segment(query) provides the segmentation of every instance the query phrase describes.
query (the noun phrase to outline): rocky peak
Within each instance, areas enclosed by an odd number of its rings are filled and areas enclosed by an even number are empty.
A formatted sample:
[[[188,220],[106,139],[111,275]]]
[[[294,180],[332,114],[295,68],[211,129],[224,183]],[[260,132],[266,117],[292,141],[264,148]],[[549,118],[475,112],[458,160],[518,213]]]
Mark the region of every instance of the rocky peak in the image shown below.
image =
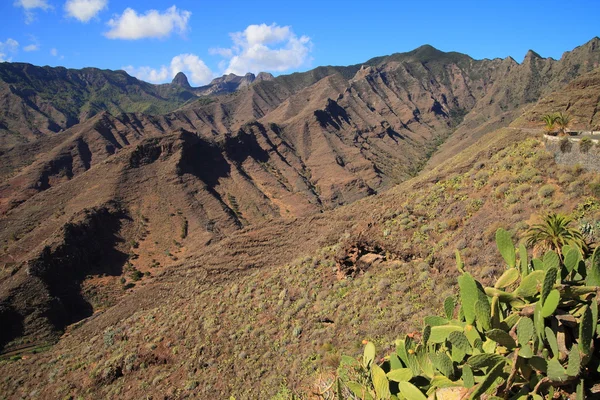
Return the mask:
[[[186,75],[182,72],[178,72],[173,79],[171,83],[173,85],[181,86],[182,87],[187,88],[191,88],[191,87],[188,80]]]
[[[265,72],[260,72],[256,77],[256,81],[270,81],[274,79],[274,77],[271,73]]]
[[[532,50],[529,50],[526,54],[524,61],[532,60],[537,59],[544,59],[539,54]]]
[[[593,38],[585,44],[582,46],[587,47],[591,50],[598,50],[596,49],[600,48],[600,38],[596,36],[596,37]]]

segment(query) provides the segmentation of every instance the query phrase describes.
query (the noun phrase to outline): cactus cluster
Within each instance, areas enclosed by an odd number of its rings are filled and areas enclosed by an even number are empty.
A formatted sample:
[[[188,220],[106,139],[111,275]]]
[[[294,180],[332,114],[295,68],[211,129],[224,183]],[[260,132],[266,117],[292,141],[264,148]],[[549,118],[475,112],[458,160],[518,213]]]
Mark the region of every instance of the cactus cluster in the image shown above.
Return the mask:
[[[600,380],[600,359],[597,347],[598,297],[600,282],[600,246],[590,258],[581,248],[563,246],[559,254],[550,250],[540,259],[529,259],[524,244],[516,249],[508,232],[500,228],[496,234],[497,247],[508,267],[492,287],[485,287],[464,269],[464,265],[457,251],[459,297],[448,297],[444,303],[444,317],[432,316],[425,318],[422,332],[408,335],[396,341],[396,350],[377,363],[374,343],[366,342],[362,362],[344,356],[339,369],[338,398],[419,400],[424,399],[537,399],[567,397],[582,399],[591,397],[592,384]]]

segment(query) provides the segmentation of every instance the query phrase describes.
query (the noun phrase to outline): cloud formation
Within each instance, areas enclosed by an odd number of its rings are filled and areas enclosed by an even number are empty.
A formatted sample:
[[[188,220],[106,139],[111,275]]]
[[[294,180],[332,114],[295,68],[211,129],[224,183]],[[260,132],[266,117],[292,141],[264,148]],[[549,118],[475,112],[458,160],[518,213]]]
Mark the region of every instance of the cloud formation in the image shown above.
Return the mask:
[[[40,45],[38,40],[36,36],[30,34],[26,36],[28,36],[31,43],[30,44],[23,47],[24,52],[30,52],[37,51],[40,49]]]
[[[217,54],[228,59],[227,67],[225,73],[233,73],[239,75],[243,75],[248,72],[255,72],[268,71],[281,72],[302,66],[310,60],[309,55],[312,47],[312,43],[309,37],[304,35],[299,37],[293,32],[290,26],[281,26],[274,24],[249,25],[244,31],[230,34],[233,44],[232,48],[216,48],[210,49],[210,54]]]
[[[18,7],[22,7],[27,10],[38,8],[45,10],[49,9],[52,7],[48,4],[48,0],[15,0],[14,5]]]
[[[24,9],[26,18],[25,22],[28,24],[32,23],[35,19],[35,13],[32,11],[39,8],[45,11],[53,7],[48,3],[48,0],[14,0],[16,1],[12,4],[16,7],[21,7]]]
[[[184,10],[178,10],[176,6],[172,6],[163,13],[156,10],[150,10],[143,14],[139,14],[134,10],[128,7],[121,15],[109,20],[107,24],[111,29],[104,34],[108,38],[113,39],[136,40],[146,38],[163,38],[168,36],[173,32],[180,34],[184,34],[188,29],[188,22],[192,12]]]
[[[50,49],[50,53],[53,57],[57,57],[62,60],[63,58],[64,60],[64,55],[60,55],[57,49],[56,48],[52,48]]]
[[[107,7],[108,0],[67,0],[64,7],[66,12],[67,16],[74,18],[82,22],[86,23],[96,16],[99,12]]]
[[[310,60],[309,56],[312,46],[310,38],[306,36],[298,37],[289,26],[270,25],[262,24],[260,25],[250,25],[243,31],[229,34],[234,44],[229,48],[212,48],[208,50],[211,55],[217,55],[225,58],[219,64],[219,70],[227,74],[232,73],[243,76],[248,72],[274,71],[281,72],[304,65]],[[196,54],[181,54],[172,58],[169,64],[155,68],[148,66],[137,67],[130,65],[122,67],[126,72],[142,80],[154,83],[162,83],[171,79],[179,72],[184,72],[188,77],[191,83],[197,86],[209,83],[216,75]]]
[[[188,77],[191,82],[195,85],[202,85],[208,83],[214,76],[212,72],[198,56],[193,54],[182,54],[173,57],[169,66],[164,65],[156,69],[147,66],[139,67],[135,67],[130,65],[121,68],[131,75],[136,77],[142,80],[154,83],[161,83],[173,78],[179,72],[184,72]]]
[[[12,59],[12,55],[16,54],[19,48],[19,44],[15,39],[9,38],[4,42],[0,42],[0,62],[8,61],[9,63]]]

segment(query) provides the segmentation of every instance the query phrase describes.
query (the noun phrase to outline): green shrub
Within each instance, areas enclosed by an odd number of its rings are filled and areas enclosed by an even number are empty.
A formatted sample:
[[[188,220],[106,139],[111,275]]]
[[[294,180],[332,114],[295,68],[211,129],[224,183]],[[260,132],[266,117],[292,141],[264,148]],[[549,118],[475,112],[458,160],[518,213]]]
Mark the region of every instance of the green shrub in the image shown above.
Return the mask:
[[[538,175],[538,170],[532,167],[525,167],[527,168],[523,168],[519,174],[516,179],[517,182],[520,183],[528,182]]]
[[[517,186],[514,191],[515,195],[519,196],[523,196],[523,195],[531,190],[531,186],[528,184],[522,184],[518,186]]]
[[[395,350],[378,362],[376,346],[366,340],[362,360],[342,356],[337,379],[331,387],[329,398],[391,399],[464,398],[476,399],[507,398],[519,399],[568,398],[582,400],[591,396],[592,385],[600,380],[600,340],[598,336],[598,292],[600,284],[600,247],[590,257],[578,247],[563,246],[558,254],[550,250],[540,259],[529,260],[527,249],[521,244],[517,252],[509,233],[501,228],[496,231],[496,243],[507,267],[491,287],[484,287],[467,272],[458,252],[457,257],[459,296],[445,298],[444,315],[426,317],[420,334],[409,334],[395,341]]]
[[[568,184],[573,181],[574,178],[571,174],[567,173],[562,173],[558,178],[558,182],[563,185],[566,184]]]
[[[520,198],[517,196],[513,194],[509,194],[511,195],[506,196],[505,200],[506,204],[514,204],[520,201]]]
[[[593,182],[589,184],[589,188],[592,195],[598,198],[600,198],[600,183],[596,182]]]
[[[188,233],[188,220],[184,218],[183,223],[181,229],[181,239],[185,239],[187,237]]]
[[[543,183],[544,181],[543,177],[539,176],[536,176],[531,179],[531,183],[538,184]]]
[[[569,139],[568,137],[565,137],[560,140],[559,145],[561,152],[566,153],[570,152],[572,148],[572,143]]]
[[[571,168],[572,175],[578,176],[582,174],[585,171],[582,165],[578,163]]]
[[[553,185],[549,184],[548,184],[541,187],[538,192],[539,197],[543,198],[547,198],[552,196],[553,195],[555,191],[555,187]]]
[[[467,212],[471,214],[477,212],[483,206],[484,202],[482,199],[472,199],[468,205],[467,208]]]
[[[144,275],[142,272],[136,269],[136,270],[133,271],[130,276],[133,281],[139,281]]]
[[[496,189],[494,193],[496,198],[500,199],[504,197],[509,190],[510,189],[510,185],[507,183],[503,183],[497,188]]]
[[[592,148],[593,144],[592,139],[588,137],[584,137],[580,140],[579,144],[579,148],[580,152],[584,153],[588,153],[591,148]]]
[[[484,170],[481,170],[476,173],[474,177],[475,180],[481,180],[486,181],[489,176],[489,175],[488,171]]]
[[[567,193],[571,194],[575,196],[582,196],[585,185],[580,181],[574,181],[569,184],[567,188]]]

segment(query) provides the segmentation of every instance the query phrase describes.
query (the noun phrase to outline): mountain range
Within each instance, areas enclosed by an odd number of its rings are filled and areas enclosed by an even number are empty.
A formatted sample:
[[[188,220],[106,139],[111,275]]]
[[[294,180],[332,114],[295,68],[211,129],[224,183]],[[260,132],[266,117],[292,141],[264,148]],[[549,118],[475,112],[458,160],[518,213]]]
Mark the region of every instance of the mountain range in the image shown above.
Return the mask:
[[[267,73],[223,76],[202,87],[192,88],[182,72],[170,84],[152,85],[118,71],[40,67],[19,63],[0,63],[0,317],[5,327],[0,334],[0,345],[7,357],[52,345],[49,351],[21,360],[13,375],[42,397],[90,394],[118,398],[126,389],[132,399],[145,393],[141,381],[166,394],[175,381],[191,396],[198,389],[201,396],[239,394],[245,399],[274,395],[285,377],[293,387],[305,387],[311,368],[333,364],[338,350],[352,348],[346,332],[381,337],[389,335],[371,312],[384,312],[382,303],[397,311],[398,326],[416,326],[406,318],[440,306],[433,282],[437,278],[442,292],[452,290],[448,279],[454,248],[469,249],[479,275],[493,276],[496,257],[481,250],[492,246],[487,226],[518,223],[545,209],[575,209],[590,193],[586,186],[571,192],[570,183],[597,180],[594,172],[559,170],[536,139],[541,115],[557,111],[569,112],[581,129],[599,129],[600,39],[595,38],[553,60],[529,50],[521,64],[512,59],[476,60],[465,54],[441,51],[426,45],[409,52],[374,58],[358,65],[319,67],[309,71],[274,77]],[[33,368],[54,358],[61,371],[43,388],[27,377]],[[560,185],[554,203],[539,201],[534,193],[544,185]],[[518,189],[533,196],[526,205],[504,202],[524,182],[534,189]],[[13,398],[26,390],[4,381],[0,387]],[[536,171],[528,180],[518,181],[527,167]],[[287,370],[282,360],[288,353],[296,354]],[[360,292],[373,289],[374,299],[363,300]],[[499,187],[514,181],[515,185],[498,196]],[[500,205],[511,211],[505,216],[495,211]],[[423,296],[421,308],[416,306],[419,292]],[[406,300],[391,296],[412,293]],[[6,376],[11,365],[0,365]],[[281,316],[272,327],[264,324]]]

